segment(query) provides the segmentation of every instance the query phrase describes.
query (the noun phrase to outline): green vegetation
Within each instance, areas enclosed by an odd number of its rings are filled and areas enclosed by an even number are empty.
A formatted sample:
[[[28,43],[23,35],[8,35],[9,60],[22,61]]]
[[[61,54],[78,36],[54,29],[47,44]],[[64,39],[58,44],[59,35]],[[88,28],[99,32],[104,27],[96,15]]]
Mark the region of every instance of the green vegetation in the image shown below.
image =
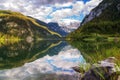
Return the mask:
[[[103,0],[97,7],[92,10],[93,11],[95,11],[102,8],[102,6],[103,8],[105,4],[109,4],[106,9],[103,10],[101,14],[90,21],[83,25],[75,31],[68,35],[68,39],[75,40],[91,39],[93,40],[100,39],[102,40],[107,39],[110,37],[120,37],[119,33],[120,35],[120,11],[117,6],[118,6],[120,1],[118,0]],[[84,22],[87,18],[86,18],[82,21]]]
[[[76,48],[78,48],[83,56],[87,63],[88,64],[82,65],[80,63],[80,68],[81,72],[83,70],[87,71],[91,69],[91,68],[94,63],[94,66],[96,66],[100,67],[96,64],[99,62],[108,58],[109,57],[114,57],[116,58],[115,63],[118,65],[115,65],[115,67],[116,71],[119,71],[120,63],[120,56],[119,52],[120,54],[120,48],[119,50],[120,46],[120,42],[108,41],[101,42],[95,41],[73,41],[75,42],[70,42],[70,44]],[[100,76],[104,78],[103,75],[104,74],[100,72],[104,70],[103,69],[98,69],[100,70],[96,72],[99,73]],[[113,78],[110,80],[115,80],[117,79],[113,79]],[[118,74],[120,74],[119,72],[115,73]]]
[[[67,36],[67,40],[68,39],[70,44],[74,46],[76,48],[78,48],[88,64],[91,64],[98,63],[98,61],[104,60],[109,57],[114,57],[118,60],[116,60],[117,65],[115,66],[116,70],[120,65],[120,0],[103,0],[97,7],[92,10],[91,14],[86,16],[83,21],[80,27],[75,31],[71,33]],[[91,66],[87,65],[87,70],[90,69]],[[94,17],[91,21],[88,20],[91,18]],[[100,12],[101,14],[98,17],[98,15]],[[80,66],[82,70],[82,66],[80,64]],[[102,9],[103,9],[101,13],[100,10]],[[100,74],[103,78],[102,74]],[[96,72],[99,73],[99,72],[100,71]],[[90,22],[85,22],[88,21]],[[111,80],[113,80],[112,78]],[[84,68],[84,65],[83,66]]]
[[[120,35],[120,21],[110,22],[112,21],[106,21],[102,22],[102,21],[98,23],[92,22],[90,22],[84,25],[79,29],[69,35],[69,38],[70,36],[71,38],[72,40],[73,37],[71,37],[72,36],[74,36],[74,38],[75,39],[77,40],[87,38],[93,38],[94,39],[101,38],[101,40],[106,38],[107,39],[109,37],[120,37],[119,33]]]
[[[11,41],[11,42],[9,41],[5,43],[4,44],[0,42],[0,44],[2,44],[0,47],[0,54],[1,52],[0,57],[1,55],[0,60],[0,69],[9,69],[21,66],[25,64],[26,63],[31,62],[46,55],[50,54],[51,49],[55,49],[53,48],[57,46],[61,43],[58,41],[50,41],[46,40],[44,41],[40,40],[42,41],[37,41],[29,43],[23,40],[22,40],[18,42]],[[51,54],[53,54],[52,52]]]
[[[24,39],[28,38],[28,37],[37,39],[40,38],[57,38],[62,36],[60,35],[59,34],[49,30],[48,28],[36,22],[36,20],[30,17],[25,16],[22,14],[18,12],[14,12],[7,10],[0,10],[0,32],[5,35],[8,35],[20,38],[20,39]]]
[[[120,54],[119,56],[120,50],[120,32],[120,12],[117,8],[117,6],[119,2],[118,0],[103,0],[103,2],[98,6],[94,9],[92,10],[96,10],[103,7],[102,5],[110,3],[112,4],[110,5],[104,10],[102,12],[100,15],[101,16],[96,17],[92,20],[83,25],[75,31],[68,35],[67,39],[71,41],[68,41],[75,47],[79,49],[87,62],[92,64],[105,59],[112,56],[117,58],[117,63],[120,67]],[[84,22],[85,18],[83,21]]]
[[[84,41],[86,42],[82,41],[76,41],[74,42],[70,42],[70,44],[74,46],[74,47],[79,49],[81,52],[81,53],[85,59],[87,61],[85,62],[92,63],[90,64],[96,63],[101,60],[103,60],[109,57],[113,57],[117,58],[117,61],[116,61],[119,66],[120,66],[120,60],[119,56],[120,58],[119,52],[120,54],[120,48],[119,50],[120,46],[120,42],[108,41],[110,42],[106,41],[102,42],[99,42],[95,41],[97,42],[93,41]]]

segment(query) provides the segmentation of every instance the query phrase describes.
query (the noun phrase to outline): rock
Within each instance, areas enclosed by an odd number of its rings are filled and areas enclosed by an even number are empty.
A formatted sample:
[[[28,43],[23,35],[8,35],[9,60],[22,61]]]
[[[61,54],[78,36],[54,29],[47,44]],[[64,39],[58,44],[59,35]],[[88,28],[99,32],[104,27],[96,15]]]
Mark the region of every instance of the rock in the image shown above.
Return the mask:
[[[81,80],[113,80],[111,78],[118,78],[118,77],[115,72],[111,72],[112,68],[110,67],[95,67],[97,68],[93,68],[87,71],[83,76]],[[114,79],[116,80],[118,79]]]
[[[120,80],[120,76],[119,75],[118,80]]]
[[[82,80],[119,80],[120,71],[117,71],[115,67],[116,63],[115,65],[115,60],[117,60],[113,57],[110,57],[102,61],[98,61],[100,62],[97,64],[92,65],[92,66],[88,71],[84,73],[81,79]]]
[[[115,67],[115,63],[116,59],[115,57],[110,57],[102,61],[100,61],[98,62],[99,66],[106,67],[106,66],[114,68]]]

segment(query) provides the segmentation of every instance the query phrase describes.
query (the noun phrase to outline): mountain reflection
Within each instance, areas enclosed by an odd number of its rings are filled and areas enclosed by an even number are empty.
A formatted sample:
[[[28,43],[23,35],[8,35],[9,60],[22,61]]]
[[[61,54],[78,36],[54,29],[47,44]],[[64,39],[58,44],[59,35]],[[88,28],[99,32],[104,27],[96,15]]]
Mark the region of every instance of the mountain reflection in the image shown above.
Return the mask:
[[[17,43],[11,44],[8,43],[8,45],[2,45],[0,48],[0,69],[4,69],[17,67],[23,65],[25,63],[33,61],[37,59],[46,55],[50,50],[56,46],[57,46],[61,43],[58,41],[49,41],[45,40],[47,41],[37,41],[30,43],[24,42],[26,41],[21,41]],[[61,48],[64,46],[60,46],[58,51],[62,49]]]
[[[65,42],[47,41],[41,41],[38,43],[39,42],[29,44],[29,45],[24,48],[18,48],[19,54],[14,56],[15,57],[10,57],[10,59],[7,55],[5,56],[9,58],[5,60],[7,61],[5,62],[9,61],[10,62],[5,64],[10,65],[14,66],[14,65],[22,63],[22,67],[20,64],[17,68],[8,69],[0,70],[0,79],[5,80],[24,80],[49,80],[54,80],[68,79],[75,80],[76,78],[74,74],[76,74],[76,72],[70,67],[78,66],[80,64],[85,64],[86,62],[78,49],[76,49],[69,45]],[[12,50],[13,53],[17,52],[16,50],[6,47],[9,49],[7,50]],[[22,44],[28,44],[23,42]],[[6,65],[2,63],[2,65],[6,66]],[[16,46],[13,47],[17,48]],[[32,46],[34,47],[29,47]],[[31,61],[33,62],[28,62]],[[2,62],[4,62],[3,60]],[[24,55],[25,54],[27,55]]]

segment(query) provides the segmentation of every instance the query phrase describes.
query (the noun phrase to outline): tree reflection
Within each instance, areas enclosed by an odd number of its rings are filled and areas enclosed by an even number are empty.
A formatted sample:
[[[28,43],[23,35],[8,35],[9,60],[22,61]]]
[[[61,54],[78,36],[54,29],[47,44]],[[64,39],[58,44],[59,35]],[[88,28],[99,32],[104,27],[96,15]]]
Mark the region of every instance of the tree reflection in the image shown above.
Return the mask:
[[[75,41],[70,43],[72,44],[72,45],[80,50],[82,54],[87,62],[94,63],[109,57],[115,57],[119,60],[117,61],[120,65],[119,59],[120,61],[120,53],[119,55],[120,51],[120,42],[108,41],[100,42],[96,42],[82,41]]]
[[[55,48],[54,47],[59,45],[61,43],[58,41],[49,41],[45,40],[47,41],[36,41],[29,43],[25,41],[22,41],[14,43],[12,41],[12,45],[11,42],[1,45],[0,50],[0,69],[4,69],[16,67],[23,65],[25,63],[33,61],[37,59],[46,55],[49,51],[49,49]]]

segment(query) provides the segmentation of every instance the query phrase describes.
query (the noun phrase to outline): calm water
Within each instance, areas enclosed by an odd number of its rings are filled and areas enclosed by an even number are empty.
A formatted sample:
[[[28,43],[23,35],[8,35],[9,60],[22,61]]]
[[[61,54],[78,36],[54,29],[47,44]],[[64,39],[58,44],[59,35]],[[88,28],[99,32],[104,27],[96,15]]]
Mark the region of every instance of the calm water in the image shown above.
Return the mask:
[[[76,42],[72,43],[71,42],[72,46],[66,42],[64,41],[36,41],[32,43],[28,43],[24,41],[22,41],[18,43],[1,43],[0,46],[0,80],[77,80],[77,79],[79,76],[78,75],[71,67],[87,64],[85,63],[93,63],[106,58],[110,56],[115,56],[113,57],[119,58],[120,56],[120,52],[119,47],[120,49],[120,43],[110,42]]]

